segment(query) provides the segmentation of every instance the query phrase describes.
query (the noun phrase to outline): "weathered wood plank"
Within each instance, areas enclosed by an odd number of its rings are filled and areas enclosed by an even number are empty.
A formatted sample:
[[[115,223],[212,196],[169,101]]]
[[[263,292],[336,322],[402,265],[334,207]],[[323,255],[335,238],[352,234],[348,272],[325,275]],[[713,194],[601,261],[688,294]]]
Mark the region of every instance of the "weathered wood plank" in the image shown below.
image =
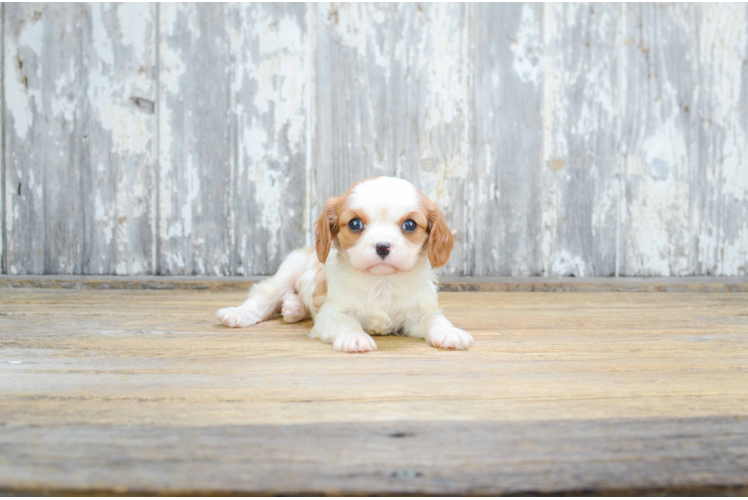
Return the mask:
[[[316,146],[314,150],[313,214],[317,215],[327,197],[342,194],[355,180],[376,175],[395,175],[411,181],[444,210],[457,241],[452,257],[444,270],[446,274],[465,274],[464,255],[468,244],[466,236],[465,182],[469,160],[468,114],[469,64],[468,38],[466,34],[468,6],[453,4],[318,4],[316,19]]]
[[[8,270],[12,273],[40,273],[135,274],[151,272],[152,163],[150,159],[150,119],[132,98],[137,97],[148,101],[145,113],[152,113],[153,43],[152,7],[145,5],[44,5],[10,7],[6,21],[13,32],[5,54],[6,79],[9,83],[6,99],[7,120],[14,126],[7,129],[7,163],[11,166],[4,182],[9,212],[6,235],[13,249],[8,255]]]
[[[546,4],[544,10],[545,55],[543,97],[543,128],[542,197],[542,244],[532,239],[532,245],[542,247],[544,274],[551,276],[610,276],[616,273],[616,237],[619,196],[620,118],[620,79],[617,56],[623,50],[621,5],[615,4]],[[509,269],[518,268],[518,262],[508,262]],[[529,212],[533,219],[537,214]]]
[[[474,35],[475,67],[473,160],[468,177],[472,214],[469,221],[471,262],[469,274],[478,276],[493,275],[527,276],[543,274],[541,200],[541,172],[543,148],[543,126],[541,113],[543,82],[542,4],[475,4]]]
[[[222,328],[212,317],[217,307],[243,299],[244,292],[216,294],[198,291],[0,290],[0,491],[204,492],[285,493],[482,493],[639,491],[691,492],[710,487],[744,492],[748,475],[748,335],[747,294],[440,294],[441,305],[455,324],[475,334],[476,347],[466,352],[437,351],[420,340],[395,336],[376,338],[380,350],[366,355],[344,355],[307,336],[309,322],[290,325],[277,320],[239,331]]]
[[[697,225],[691,232],[695,239],[690,250],[694,261],[693,273],[716,275],[748,275],[748,6],[744,4],[711,4],[697,6],[695,27],[698,38],[698,53],[692,56],[696,61],[698,69],[697,104],[693,111],[699,149],[691,183],[693,193],[691,202]]]
[[[81,66],[78,78],[86,82],[85,94],[81,112],[84,116],[81,165],[83,182],[79,189],[84,204],[83,263],[82,272],[86,274],[153,274],[152,257],[154,243],[152,229],[155,212],[155,174],[153,153],[155,100],[156,96],[155,71],[155,5],[134,4],[87,4],[83,6],[83,57],[86,63]]]
[[[7,274],[6,251],[5,253],[6,239],[6,222],[5,218],[6,214],[5,206],[6,198],[5,172],[4,123],[4,111],[5,106],[4,101],[0,98],[0,272]],[[4,37],[4,6],[0,3],[0,72],[4,75],[4,62],[5,53],[4,48],[5,44]],[[4,76],[0,80],[0,95],[5,96],[3,86]]]
[[[231,33],[228,21],[235,10],[225,4],[159,4],[159,170],[159,240],[158,273],[185,275],[231,275],[233,184],[232,168],[235,160],[236,150],[232,127]]]
[[[615,493],[745,494],[748,489],[748,418],[716,417],[689,419],[640,419],[522,422],[430,422],[338,423],[334,424],[176,427],[148,426],[37,426],[19,425],[0,432],[0,443],[6,452],[0,467],[0,487],[7,492],[104,492],[154,494],[248,493],[281,494],[383,494],[484,495],[573,493],[597,495]]]
[[[231,273],[240,275],[273,274],[290,250],[304,246],[308,230],[306,157],[307,143],[307,99],[309,71],[305,45],[310,42],[306,32],[306,4],[242,4],[236,7],[236,15],[229,19],[233,43],[232,58],[234,62],[232,91],[235,101],[232,107],[236,122],[236,169],[234,174],[232,243],[234,248]]]
[[[733,277],[625,278],[595,277],[591,278],[547,277],[516,278],[476,277],[441,277],[439,287],[441,291],[452,292],[460,291],[473,292],[705,292],[748,292],[748,279]],[[265,276],[225,277],[147,276],[110,276],[0,275],[0,288],[63,288],[70,289],[187,290],[234,291],[246,292],[252,284],[266,278]]]
[[[81,182],[83,85],[79,78],[82,63],[82,6],[74,4],[27,4],[5,4],[4,21],[5,143],[6,238],[7,269],[11,273],[29,273],[78,274],[82,272],[84,218]]]
[[[692,173],[698,159],[699,147],[695,127],[697,74],[695,65],[696,35],[694,30],[697,6],[693,4],[638,4],[626,6],[625,49],[624,53],[626,77],[623,104],[626,114],[623,128],[625,193],[621,222],[621,274],[635,276],[642,275],[677,276],[695,273],[694,230],[698,222],[692,202],[692,192],[701,188],[694,184]]]

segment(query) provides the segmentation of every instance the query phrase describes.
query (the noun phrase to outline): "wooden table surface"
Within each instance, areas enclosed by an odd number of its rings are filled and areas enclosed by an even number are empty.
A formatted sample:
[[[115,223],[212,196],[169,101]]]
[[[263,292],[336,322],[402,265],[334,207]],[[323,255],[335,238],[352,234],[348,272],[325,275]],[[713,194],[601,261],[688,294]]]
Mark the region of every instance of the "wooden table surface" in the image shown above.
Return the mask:
[[[216,308],[241,303],[246,293],[209,290],[123,290],[0,288],[0,493],[327,493],[420,494],[623,493],[711,493],[748,494],[748,293],[536,293],[446,292],[439,297],[449,319],[475,336],[476,347],[466,353],[437,350],[417,339],[377,336],[378,352],[358,355],[335,353],[330,346],[306,337],[311,322],[289,325],[278,320],[241,330],[224,329],[212,318]]]

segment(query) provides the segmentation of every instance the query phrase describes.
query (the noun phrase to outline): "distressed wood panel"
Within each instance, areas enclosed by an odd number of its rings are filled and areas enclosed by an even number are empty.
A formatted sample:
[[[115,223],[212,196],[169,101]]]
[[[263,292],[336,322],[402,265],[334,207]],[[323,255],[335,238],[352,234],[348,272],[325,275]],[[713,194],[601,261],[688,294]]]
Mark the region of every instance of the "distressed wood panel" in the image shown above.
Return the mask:
[[[231,33],[228,20],[236,13],[234,8],[226,4],[159,4],[159,170],[159,242],[158,273],[188,275],[231,275],[233,210],[234,179],[232,173],[236,152],[232,122]]]
[[[621,255],[621,273],[625,275],[685,275],[694,273],[696,256],[693,252],[694,232],[698,226],[698,216],[693,205],[692,191],[698,189],[692,174],[697,161],[699,148],[694,122],[697,80],[695,19],[698,15],[695,4],[632,4],[625,7],[627,11],[624,39],[626,46],[624,53],[626,77],[623,105],[626,113],[623,129],[625,192],[621,225],[622,244]]]
[[[736,4],[563,4],[219,4],[215,5],[9,4],[2,7],[3,103],[0,260],[5,273],[241,275],[272,274],[288,251],[311,242],[311,225],[327,196],[337,195],[358,179],[378,174],[406,177],[439,202],[457,239],[456,251],[442,274],[488,276],[611,276],[748,275],[748,7]]]
[[[470,219],[470,250],[473,254],[470,275],[491,275],[529,276],[543,274],[541,223],[543,131],[541,108],[543,103],[543,73],[542,4],[476,4],[474,36],[475,66],[473,160],[469,173],[472,215]]]
[[[151,263],[152,182],[151,127],[153,76],[153,7],[134,4],[37,5],[9,6],[5,23],[13,32],[6,46],[6,120],[13,125],[7,129],[6,162],[9,166],[5,184],[9,217],[6,221],[6,238],[12,245],[7,257],[9,273],[92,274],[139,274],[152,272]],[[146,111],[140,108],[134,98],[147,100]]]
[[[7,267],[5,247],[6,231],[6,222],[5,218],[6,214],[5,206],[6,200],[5,172],[4,141],[4,119],[3,112],[5,105],[3,99],[0,99],[0,272],[7,274]],[[0,3],[0,70],[4,76],[4,64],[3,64],[5,53],[4,48],[5,44],[4,37],[4,6]],[[3,77],[0,80],[0,96],[4,96]]]
[[[287,254],[293,249],[303,247],[308,229],[306,156],[307,142],[307,96],[309,80],[306,53],[307,49],[306,6],[302,4],[255,4],[238,4],[236,15],[231,17],[232,59],[235,63],[232,91],[234,98],[236,165],[233,175],[233,224],[232,244],[234,248],[231,272],[240,275],[273,274]]]
[[[444,211],[458,244],[443,272],[448,274],[465,273],[466,237],[465,181],[469,162],[468,101],[470,57],[467,35],[468,7],[463,4],[318,4],[316,19],[315,86],[317,98],[314,161],[313,214],[317,215],[327,197],[342,194],[354,181],[373,175],[395,175],[413,182],[428,196],[436,200]]]
[[[155,93],[155,6],[147,4],[110,4],[84,4],[83,61],[79,76],[86,84],[82,111],[83,121],[81,166],[83,177],[81,190],[84,206],[83,259],[82,272],[86,274],[153,274],[152,257],[154,242],[152,229],[155,210],[155,177],[153,152]]]
[[[544,263],[544,274],[552,276],[612,276],[616,270],[616,238],[619,191],[620,124],[621,118],[618,55],[622,51],[621,6],[617,4],[544,4],[545,62],[543,98],[543,152],[542,248]]]
[[[6,178],[5,182],[7,215],[6,220],[7,264],[9,273],[48,273],[55,274],[82,273],[84,219],[81,187],[82,125],[84,99],[79,78],[82,62],[82,6],[75,4],[6,4],[4,13],[5,151]]]
[[[700,5],[695,25],[698,38],[698,51],[694,57],[698,65],[698,89],[694,117],[698,147],[698,154],[690,184],[692,188],[692,209],[697,217],[697,226],[691,235],[695,238],[690,250],[694,258],[694,266],[690,271],[695,274],[748,275],[748,4],[721,4]]]
[[[492,494],[615,489],[747,486],[748,474],[748,330],[746,293],[588,293],[582,294],[442,293],[439,300],[448,318],[475,335],[475,348],[461,352],[437,350],[418,339],[394,336],[377,337],[378,351],[362,355],[343,355],[307,335],[311,323],[287,324],[278,319],[236,331],[217,325],[212,315],[217,308],[243,299],[247,292],[209,293],[201,291],[0,289],[0,492],[15,488],[48,493],[51,488],[90,489],[123,492],[354,493]]]

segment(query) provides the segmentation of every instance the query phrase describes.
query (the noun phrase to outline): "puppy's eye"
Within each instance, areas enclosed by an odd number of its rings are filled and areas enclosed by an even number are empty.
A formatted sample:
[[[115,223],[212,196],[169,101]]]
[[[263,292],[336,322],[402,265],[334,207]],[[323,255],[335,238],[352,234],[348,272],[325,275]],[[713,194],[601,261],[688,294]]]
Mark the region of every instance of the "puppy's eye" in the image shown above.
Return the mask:
[[[402,228],[404,231],[409,232],[415,231],[416,227],[417,229],[417,224],[412,219],[408,219],[403,223]]]
[[[358,232],[362,230],[363,230],[363,225],[364,227],[362,220],[359,218],[355,218],[351,220],[350,220],[348,224],[349,229],[354,232]]]

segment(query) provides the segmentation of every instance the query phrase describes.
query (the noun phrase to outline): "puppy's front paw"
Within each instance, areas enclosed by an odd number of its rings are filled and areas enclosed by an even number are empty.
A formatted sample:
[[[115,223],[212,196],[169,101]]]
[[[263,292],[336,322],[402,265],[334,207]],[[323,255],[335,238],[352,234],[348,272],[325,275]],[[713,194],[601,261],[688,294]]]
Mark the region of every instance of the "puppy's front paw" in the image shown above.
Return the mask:
[[[229,307],[218,310],[216,314],[219,321],[224,325],[228,327],[233,327],[239,328],[251,326],[263,320],[261,315],[252,310],[239,307]]]
[[[371,336],[363,332],[356,332],[343,334],[337,337],[333,344],[333,348],[337,351],[344,352],[366,352],[375,351],[377,348],[376,344]]]
[[[452,326],[440,326],[430,329],[425,340],[428,344],[438,348],[449,349],[467,349],[473,346],[474,342],[472,336],[468,333],[462,330]]]

